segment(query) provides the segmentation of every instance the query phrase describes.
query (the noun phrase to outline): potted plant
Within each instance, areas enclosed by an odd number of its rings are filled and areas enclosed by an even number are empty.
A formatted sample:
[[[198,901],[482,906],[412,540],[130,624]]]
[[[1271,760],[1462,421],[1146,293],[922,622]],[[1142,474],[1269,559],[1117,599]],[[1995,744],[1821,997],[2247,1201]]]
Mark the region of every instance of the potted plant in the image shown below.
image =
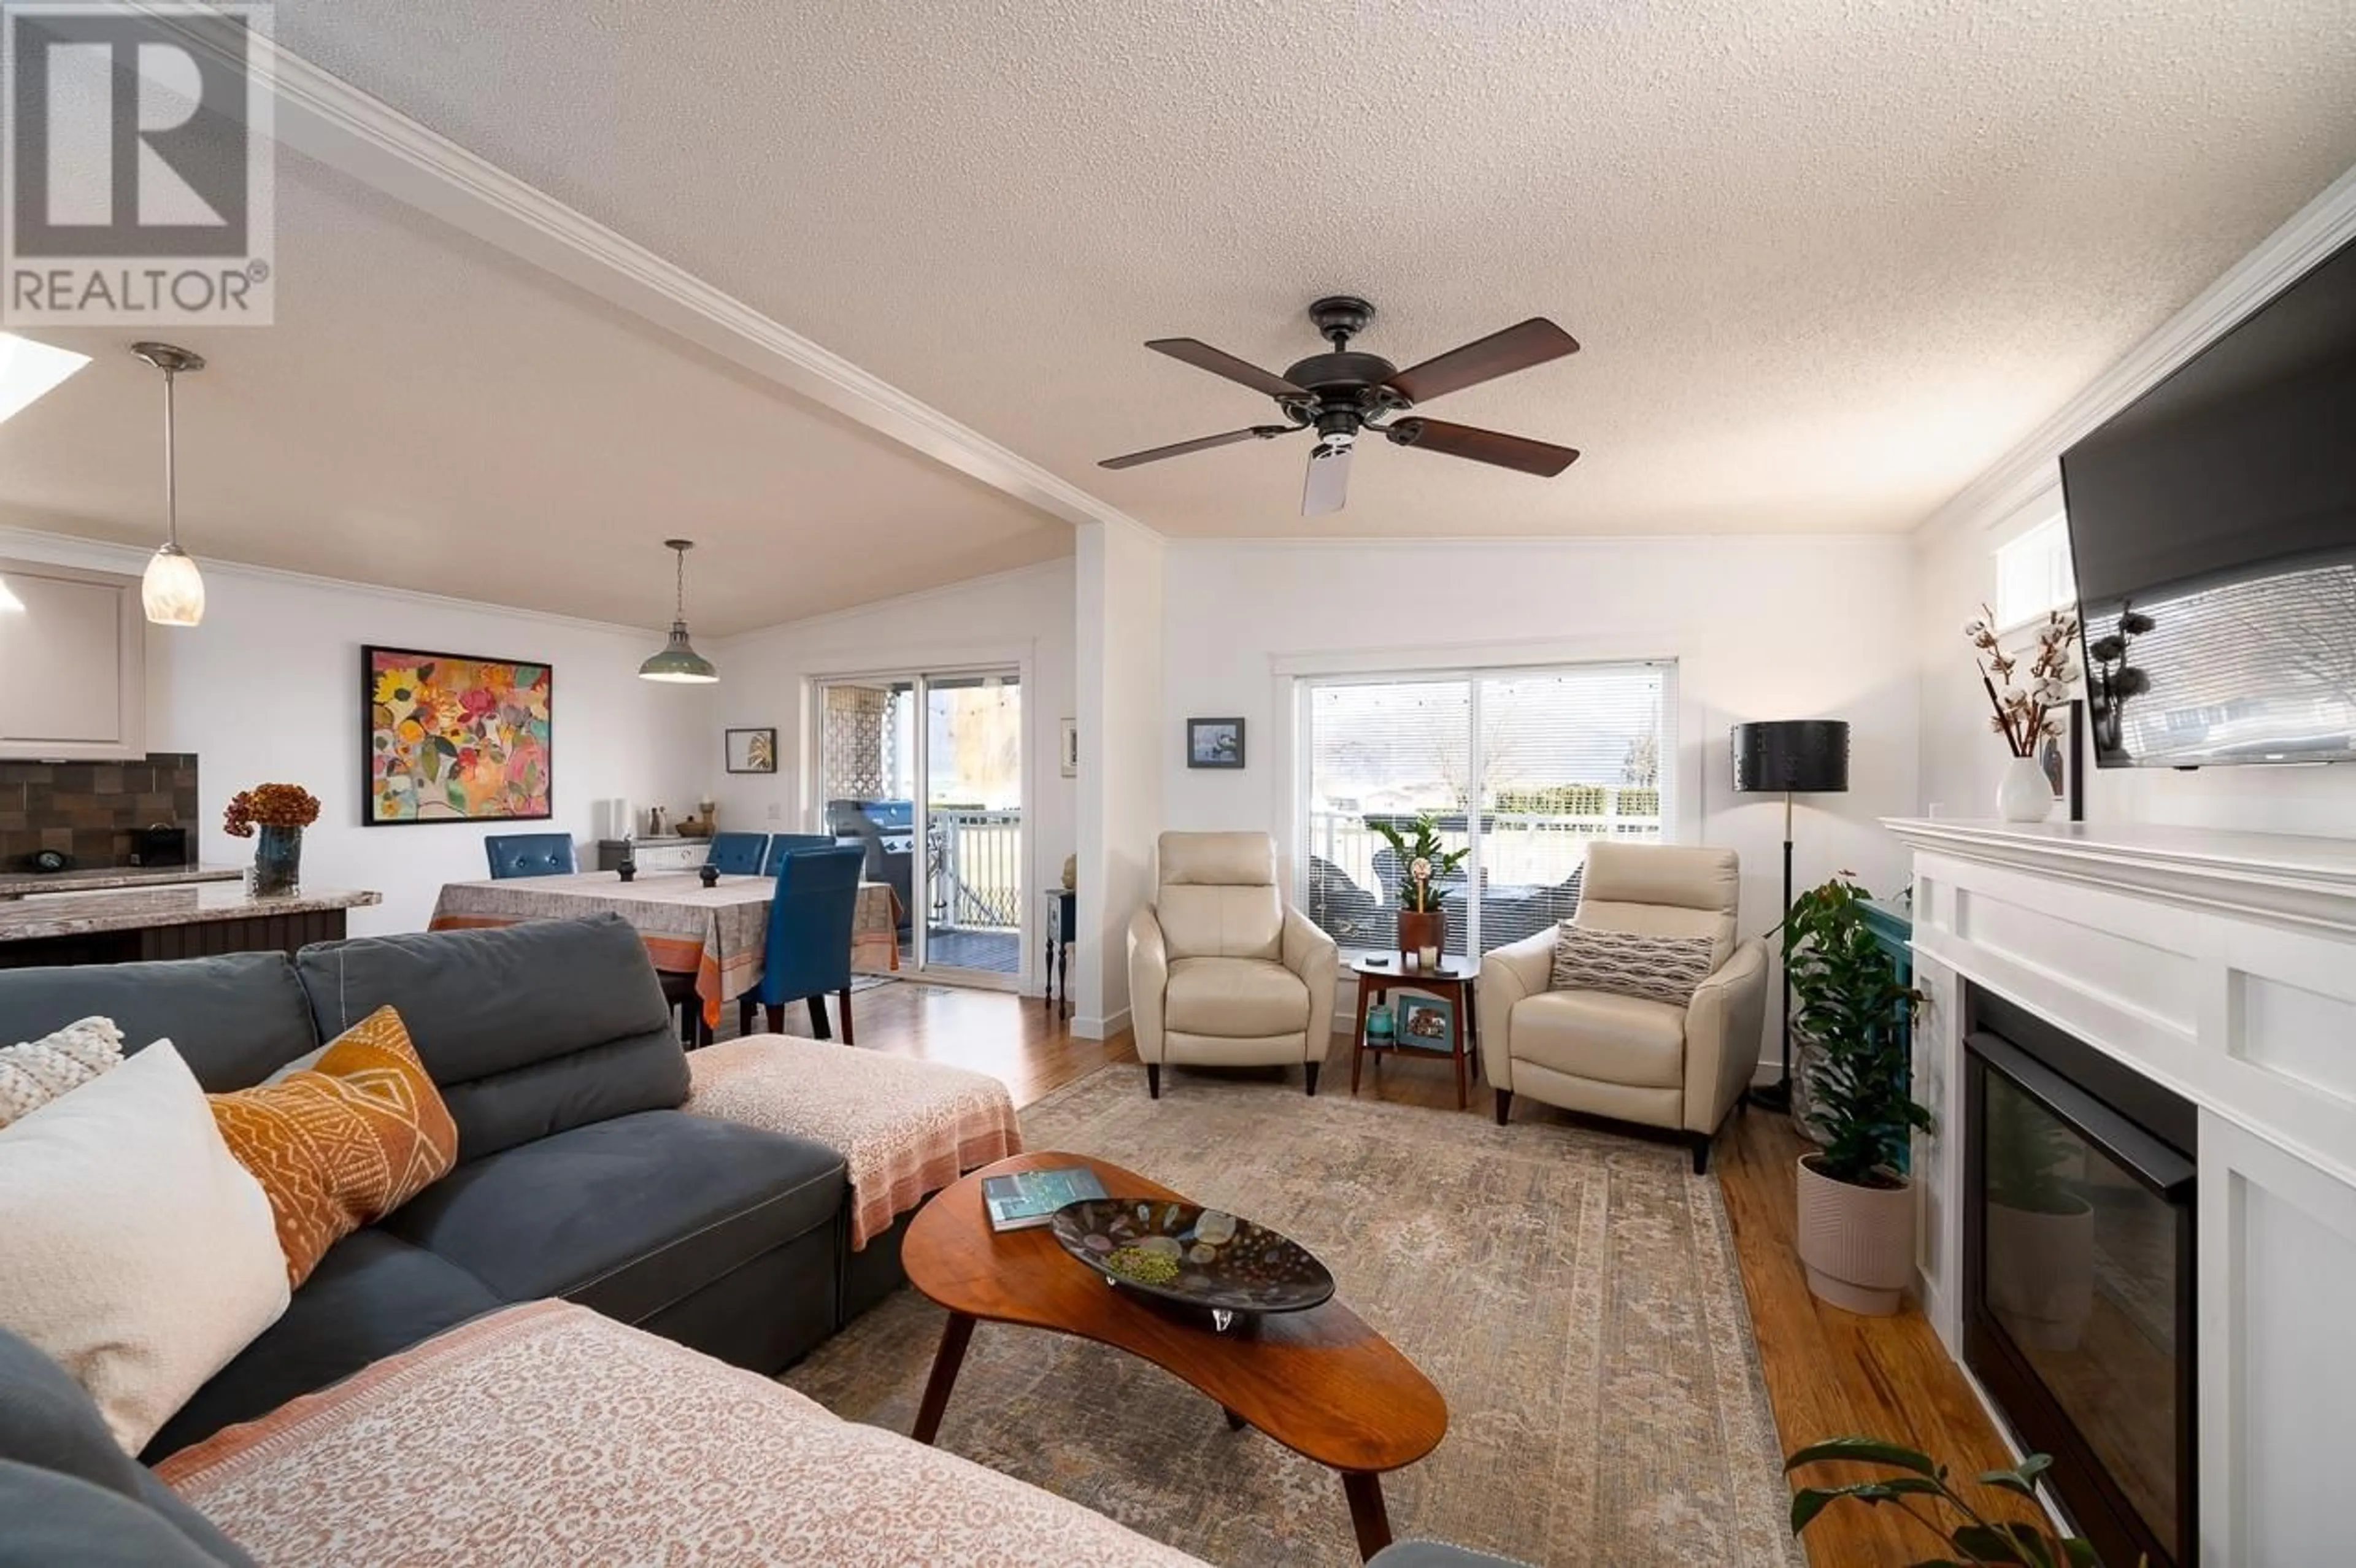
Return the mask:
[[[1964,633],[1975,650],[1975,662],[1992,709],[1991,728],[2003,738],[2012,756],[1997,794],[1998,816],[2008,822],[2040,823],[2051,814],[2055,799],[2055,785],[2037,754],[2044,741],[2063,736],[2072,686],[2083,674],[2074,658],[2079,622],[2071,612],[2050,611],[2037,634],[2036,646],[2026,669],[1998,644],[1993,614],[1984,604],[1980,617],[1965,624]]]
[[[1922,995],[1901,980],[1890,955],[1878,944],[1862,913],[1867,892],[1854,883],[1837,877],[1795,899],[1782,928],[1783,961],[1794,1001],[1793,1027],[1816,1048],[1808,1121],[1824,1146],[1799,1159],[1796,1241],[1811,1291],[1832,1305],[1869,1316],[1891,1313],[1912,1273],[1916,1202],[1911,1182],[1896,1169],[1912,1129],[1932,1127],[1931,1112],[1910,1097],[1904,1029]]]
[[[224,811],[224,832],[240,838],[261,836],[251,876],[251,891],[257,897],[286,896],[298,892],[303,828],[317,819],[321,807],[317,798],[299,784],[269,782],[235,795]]]
[[[1824,1463],[1879,1466],[1900,1473],[1841,1485],[1796,1488],[1792,1499],[1791,1528],[1797,1538],[1830,1504],[1842,1499],[1893,1507],[1933,1535],[1949,1553],[1913,1563],[1911,1568],[1994,1568],[1997,1565],[2035,1568],[2100,1568],[2093,1545],[2082,1538],[2054,1535],[2039,1508],[2035,1483],[2052,1463],[2047,1455],[2030,1454],[2014,1468],[1987,1471],[1976,1477],[1979,1485],[2022,1498],[2038,1513],[2034,1520],[1992,1520],[1971,1506],[1948,1482],[1949,1470],[1920,1452],[1879,1439],[1847,1435],[1808,1445],[1789,1456],[1784,1473]]]
[[[1386,841],[1398,858],[1400,869],[1398,889],[1398,946],[1402,956],[1429,949],[1444,951],[1446,944],[1446,913],[1441,905],[1442,881],[1456,870],[1470,853],[1469,848],[1449,850],[1443,848],[1435,816],[1426,812],[1413,822],[1411,837],[1388,819],[1368,816],[1365,824]]]
[[[2083,1147],[2068,1128],[2001,1079],[1991,1074],[1985,1125],[1987,1196],[1985,1255],[1989,1304],[2005,1318],[2008,1330],[2029,1348],[2057,1350],[2074,1349],[2093,1310],[2094,1264],[2093,1209],[2068,1178],[2083,1166]]]

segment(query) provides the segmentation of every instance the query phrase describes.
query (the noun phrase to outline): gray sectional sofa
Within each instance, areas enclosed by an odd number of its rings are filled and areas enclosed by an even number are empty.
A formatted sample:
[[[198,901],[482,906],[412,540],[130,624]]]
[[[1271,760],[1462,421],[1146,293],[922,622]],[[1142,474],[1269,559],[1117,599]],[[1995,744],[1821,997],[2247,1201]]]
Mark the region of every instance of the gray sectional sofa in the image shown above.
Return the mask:
[[[130,1051],[168,1037],[209,1092],[251,1086],[388,1003],[398,1008],[458,1128],[458,1166],[387,1220],[341,1241],[297,1291],[286,1313],[215,1377],[158,1434],[144,1456],[151,1462],[506,1303],[564,1297],[747,1369],[772,1373],[800,1357],[841,1326],[848,1266],[844,1161],[817,1143],[680,1112],[689,1086],[688,1068],[644,945],[625,922],[604,916],[488,930],[355,939],[283,954],[0,972],[0,1040],[31,1040],[92,1013],[114,1019]]]

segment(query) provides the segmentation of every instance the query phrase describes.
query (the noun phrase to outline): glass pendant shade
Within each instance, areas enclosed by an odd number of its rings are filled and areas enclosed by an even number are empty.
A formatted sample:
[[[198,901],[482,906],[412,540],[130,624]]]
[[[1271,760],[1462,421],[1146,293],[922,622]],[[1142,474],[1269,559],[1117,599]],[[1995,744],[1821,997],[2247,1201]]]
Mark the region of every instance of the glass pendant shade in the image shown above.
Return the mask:
[[[200,624],[206,606],[204,585],[195,562],[177,543],[177,518],[176,382],[178,375],[204,369],[206,362],[201,356],[178,347],[155,342],[142,342],[132,345],[133,355],[163,372],[165,389],[164,453],[167,539],[150,560],[143,576],[142,595],[146,620],[154,624],[193,628]]]
[[[166,543],[151,558],[142,579],[142,597],[146,619],[155,624],[191,627],[200,624],[207,603],[204,585],[195,560],[176,544]]]
[[[693,650],[685,622],[673,623],[666,648],[644,661],[638,673],[643,678],[659,681],[698,684],[716,682],[719,678],[715,665]]]

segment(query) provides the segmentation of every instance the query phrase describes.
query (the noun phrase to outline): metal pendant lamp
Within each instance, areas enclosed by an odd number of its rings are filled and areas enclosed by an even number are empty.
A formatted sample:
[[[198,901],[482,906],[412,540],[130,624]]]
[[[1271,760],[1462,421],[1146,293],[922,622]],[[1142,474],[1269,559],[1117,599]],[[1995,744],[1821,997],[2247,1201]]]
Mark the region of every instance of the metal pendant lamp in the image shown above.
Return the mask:
[[[142,595],[146,620],[155,624],[193,627],[200,624],[206,605],[205,587],[196,563],[179,545],[177,536],[177,484],[175,435],[175,384],[177,374],[202,370],[206,362],[199,355],[174,346],[155,342],[133,344],[133,354],[163,372],[165,380],[165,453],[167,539],[150,560],[143,576]]]
[[[691,540],[673,539],[664,542],[677,555],[677,592],[674,619],[666,647],[644,662],[638,673],[643,679],[675,683],[707,684],[718,681],[717,667],[693,649],[684,616],[684,556],[694,546]]]

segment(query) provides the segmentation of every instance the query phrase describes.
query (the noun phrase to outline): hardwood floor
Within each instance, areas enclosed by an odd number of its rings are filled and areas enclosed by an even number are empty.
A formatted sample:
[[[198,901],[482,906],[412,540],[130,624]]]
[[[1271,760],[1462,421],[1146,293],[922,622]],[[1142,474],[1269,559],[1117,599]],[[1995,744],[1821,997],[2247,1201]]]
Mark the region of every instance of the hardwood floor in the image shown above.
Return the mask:
[[[1835,1435],[1863,1434],[1919,1446],[1965,1477],[2010,1462],[1999,1437],[1924,1317],[1911,1306],[1890,1318],[1864,1318],[1822,1304],[1808,1292],[1793,1247],[1795,1161],[1804,1143],[1785,1119],[1751,1109],[1739,1114],[1717,1145],[1711,1166],[1721,1183],[1777,1424],[1786,1451]],[[1037,998],[902,982],[859,993],[855,999],[860,1046],[966,1066],[1001,1077],[1021,1106],[1109,1062],[1137,1061],[1128,1035],[1106,1041],[1081,1040]],[[1930,1536],[1890,1509],[1843,1503],[1823,1515],[1805,1538],[1813,1568],[1886,1568],[1938,1554]],[[1450,1061],[1439,1057],[1369,1059],[1360,1094],[1427,1106],[1436,1114],[1489,1116],[1491,1094],[1481,1085],[1468,1112],[1457,1112]],[[1347,1093],[1346,1057],[1337,1044],[1319,1092]],[[1524,1098],[1513,1108],[1514,1122],[1577,1119]],[[788,1014],[788,1028],[808,1032],[798,1010]],[[2011,1512],[1995,1499],[1984,1499],[1997,1515]]]

